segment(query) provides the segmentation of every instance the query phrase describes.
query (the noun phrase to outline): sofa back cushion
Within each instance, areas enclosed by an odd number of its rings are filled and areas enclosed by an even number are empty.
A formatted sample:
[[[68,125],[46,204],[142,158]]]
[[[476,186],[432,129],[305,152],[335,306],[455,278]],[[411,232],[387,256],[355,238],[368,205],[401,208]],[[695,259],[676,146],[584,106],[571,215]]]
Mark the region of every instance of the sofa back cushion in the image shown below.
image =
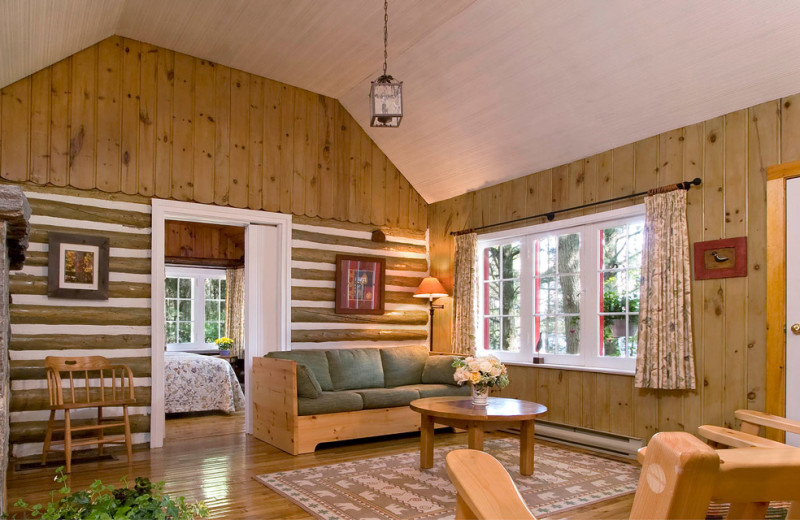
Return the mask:
[[[269,352],[265,357],[268,357],[291,360],[306,365],[316,379],[323,391],[333,391],[333,385],[330,374],[329,368],[328,359],[324,350],[294,350],[290,351]]]
[[[369,388],[384,387],[384,374],[382,366],[380,353],[378,348],[341,348],[326,351],[332,383],[335,391]]]
[[[389,347],[379,349],[384,375],[384,383],[387,388],[405,385],[419,384],[421,382],[423,370],[426,362],[429,356],[427,346],[417,345],[415,346]]]
[[[454,375],[456,368],[451,365],[457,356],[443,355],[431,355],[426,361],[422,375],[422,383],[427,384],[446,384],[455,385]]]

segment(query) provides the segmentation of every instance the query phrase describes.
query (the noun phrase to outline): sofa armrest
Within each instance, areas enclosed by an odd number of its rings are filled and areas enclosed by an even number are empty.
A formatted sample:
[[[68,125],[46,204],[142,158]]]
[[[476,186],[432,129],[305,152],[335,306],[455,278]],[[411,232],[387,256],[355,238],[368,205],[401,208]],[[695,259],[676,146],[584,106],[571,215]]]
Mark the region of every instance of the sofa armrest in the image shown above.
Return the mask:
[[[296,361],[273,358],[254,357],[253,364],[251,387],[253,394],[253,432],[254,436],[290,453],[294,453],[297,425],[298,407]]]

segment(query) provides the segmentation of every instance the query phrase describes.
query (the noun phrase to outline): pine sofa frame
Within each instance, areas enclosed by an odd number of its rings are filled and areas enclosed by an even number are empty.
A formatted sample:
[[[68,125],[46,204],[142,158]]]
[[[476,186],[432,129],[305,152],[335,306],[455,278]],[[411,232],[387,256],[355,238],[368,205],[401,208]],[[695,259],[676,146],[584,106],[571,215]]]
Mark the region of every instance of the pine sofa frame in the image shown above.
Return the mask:
[[[274,358],[254,357],[251,385],[253,396],[253,436],[293,455],[312,453],[320,443],[420,431],[420,414],[405,406],[302,416],[298,415],[296,361]],[[438,429],[446,425],[436,425]]]

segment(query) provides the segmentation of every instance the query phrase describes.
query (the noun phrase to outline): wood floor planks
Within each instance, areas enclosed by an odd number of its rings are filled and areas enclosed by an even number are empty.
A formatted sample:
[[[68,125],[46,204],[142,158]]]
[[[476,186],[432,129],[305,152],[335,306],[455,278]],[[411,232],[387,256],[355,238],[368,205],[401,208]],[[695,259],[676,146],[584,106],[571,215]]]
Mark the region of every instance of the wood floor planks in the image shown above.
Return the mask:
[[[412,434],[328,445],[311,454],[294,457],[244,434],[243,416],[211,415],[167,420],[167,439],[163,448],[151,451],[145,448],[136,450],[131,465],[121,454],[118,461],[74,465],[69,484],[75,490],[85,487],[96,479],[100,479],[106,484],[116,484],[123,475],[148,477],[155,481],[166,480],[166,492],[176,496],[183,496],[190,500],[204,500],[211,510],[212,518],[245,520],[310,519],[314,517],[253,479],[258,474],[336,463],[401,453],[419,449],[419,436]],[[10,473],[8,498],[12,501],[22,497],[31,503],[47,501],[52,484],[52,470],[36,470]],[[558,519],[597,519],[628,518],[633,494],[616,499],[559,514]],[[436,447],[466,444],[466,434],[436,433]],[[488,436],[504,436],[509,434],[493,433]]]

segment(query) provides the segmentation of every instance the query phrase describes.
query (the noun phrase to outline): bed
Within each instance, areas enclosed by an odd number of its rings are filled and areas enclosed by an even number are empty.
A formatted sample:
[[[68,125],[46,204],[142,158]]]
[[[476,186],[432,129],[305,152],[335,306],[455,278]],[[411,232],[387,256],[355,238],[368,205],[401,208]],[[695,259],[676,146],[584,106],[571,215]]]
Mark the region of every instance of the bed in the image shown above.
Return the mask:
[[[230,414],[244,409],[245,401],[243,392],[232,367],[228,361],[218,358],[183,352],[165,352],[165,413],[174,413],[208,411],[222,411]]]

